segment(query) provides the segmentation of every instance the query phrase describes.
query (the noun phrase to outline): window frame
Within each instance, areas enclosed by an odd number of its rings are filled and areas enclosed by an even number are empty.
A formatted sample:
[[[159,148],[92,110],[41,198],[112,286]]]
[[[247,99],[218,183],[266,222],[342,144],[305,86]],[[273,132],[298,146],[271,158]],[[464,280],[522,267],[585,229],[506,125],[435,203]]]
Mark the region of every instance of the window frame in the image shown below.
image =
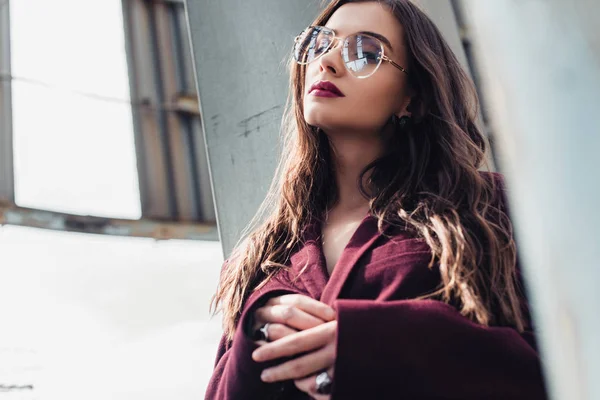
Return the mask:
[[[190,47],[185,18],[185,2],[177,0],[122,0],[125,45],[130,85],[132,113],[142,217],[138,220],[86,216],[22,207],[15,203],[12,109],[12,80],[10,42],[10,0],[0,2],[0,223],[66,231],[163,239],[219,240],[210,177],[200,117],[198,97],[193,73],[192,56],[184,50]]]

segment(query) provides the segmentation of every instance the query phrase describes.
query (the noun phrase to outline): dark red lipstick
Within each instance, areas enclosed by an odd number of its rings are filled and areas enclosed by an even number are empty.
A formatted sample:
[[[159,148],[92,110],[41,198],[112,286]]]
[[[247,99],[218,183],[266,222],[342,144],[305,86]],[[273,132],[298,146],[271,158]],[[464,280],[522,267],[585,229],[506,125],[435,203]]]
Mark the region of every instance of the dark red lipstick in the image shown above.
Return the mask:
[[[328,81],[317,81],[310,87],[309,94],[320,97],[345,97],[343,93],[332,83]]]

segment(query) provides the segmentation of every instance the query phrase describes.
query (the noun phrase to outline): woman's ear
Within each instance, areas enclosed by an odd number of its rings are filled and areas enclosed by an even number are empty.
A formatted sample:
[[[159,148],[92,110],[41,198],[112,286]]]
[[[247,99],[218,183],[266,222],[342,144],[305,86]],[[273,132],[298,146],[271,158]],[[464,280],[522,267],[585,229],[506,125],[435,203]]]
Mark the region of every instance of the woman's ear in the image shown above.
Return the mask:
[[[406,106],[405,110],[401,115],[406,115],[412,118],[413,120],[418,121],[422,119],[426,114],[426,108],[425,104],[419,96],[415,95],[410,98],[410,100]]]
[[[395,115],[399,118],[403,117],[404,116],[411,117],[413,112],[412,107],[413,101],[413,97],[407,97],[405,101],[403,103],[400,109]]]

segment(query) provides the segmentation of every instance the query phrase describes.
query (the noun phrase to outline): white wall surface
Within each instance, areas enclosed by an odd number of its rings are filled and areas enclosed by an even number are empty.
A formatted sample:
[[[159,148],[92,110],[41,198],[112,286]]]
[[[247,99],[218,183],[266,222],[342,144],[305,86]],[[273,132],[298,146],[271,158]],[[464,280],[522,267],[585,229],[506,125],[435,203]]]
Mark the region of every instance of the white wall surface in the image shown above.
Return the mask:
[[[221,329],[219,317],[209,319],[208,304],[216,285],[222,259],[220,244],[216,242],[169,241],[157,242],[151,239],[135,239],[66,233],[7,226],[0,228],[0,385],[33,385],[35,389],[1,394],[7,398],[51,400],[101,400],[202,399],[211,372]]]

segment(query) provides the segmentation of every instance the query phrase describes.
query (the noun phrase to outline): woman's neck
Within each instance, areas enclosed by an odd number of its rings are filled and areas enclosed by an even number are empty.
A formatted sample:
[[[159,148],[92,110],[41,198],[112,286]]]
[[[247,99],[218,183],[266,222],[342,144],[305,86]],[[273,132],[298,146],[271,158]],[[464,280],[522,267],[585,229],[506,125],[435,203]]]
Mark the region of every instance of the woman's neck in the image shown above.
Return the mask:
[[[330,141],[332,148],[332,155],[334,162],[334,170],[338,191],[338,200],[335,206],[336,209],[352,212],[368,208],[369,200],[360,193],[358,186],[358,181],[360,174],[365,167],[379,157],[383,151],[382,141],[377,136],[356,138],[351,138],[339,136],[337,137],[330,137]],[[370,170],[363,178],[363,185],[366,185],[371,172]]]

